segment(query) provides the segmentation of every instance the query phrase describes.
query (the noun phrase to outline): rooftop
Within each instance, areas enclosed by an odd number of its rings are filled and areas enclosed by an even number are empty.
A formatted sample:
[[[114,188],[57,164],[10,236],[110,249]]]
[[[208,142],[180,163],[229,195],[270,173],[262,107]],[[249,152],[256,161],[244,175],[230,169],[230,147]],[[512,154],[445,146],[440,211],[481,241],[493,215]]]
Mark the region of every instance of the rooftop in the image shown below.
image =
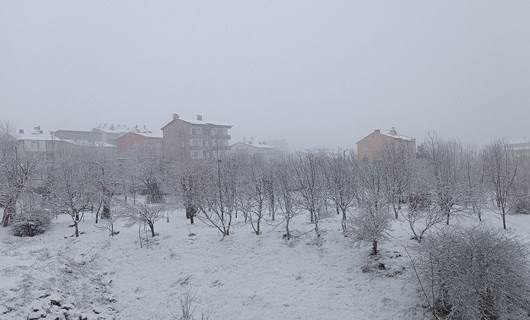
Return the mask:
[[[41,128],[40,126],[36,127],[35,127],[31,130],[20,129],[14,134],[12,135],[18,140],[22,140],[43,141],[57,141],[62,140],[54,136],[49,132],[44,132]]]
[[[217,126],[232,127],[232,125],[230,124],[225,123],[221,121],[207,120],[201,115],[196,115],[196,117],[194,118],[182,117],[178,114],[173,114],[173,119],[167,124],[164,127],[176,120],[181,120],[188,123],[195,125],[210,125]]]
[[[261,149],[275,149],[275,147],[268,145],[264,142],[258,142],[258,143],[251,141],[240,141],[242,142],[237,142],[232,145],[233,146],[240,144],[247,146],[248,146]]]

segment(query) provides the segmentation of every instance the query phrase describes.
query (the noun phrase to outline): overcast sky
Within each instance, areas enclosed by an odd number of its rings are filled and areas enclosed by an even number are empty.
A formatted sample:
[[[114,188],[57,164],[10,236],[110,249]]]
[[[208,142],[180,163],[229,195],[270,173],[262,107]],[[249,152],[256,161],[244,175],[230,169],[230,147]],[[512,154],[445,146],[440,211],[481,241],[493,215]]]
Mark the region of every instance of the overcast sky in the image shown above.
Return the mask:
[[[101,123],[145,124],[152,128],[161,128],[175,112],[189,117],[201,112],[205,118],[233,123],[234,141],[246,136],[261,139],[287,138],[292,147],[353,147],[355,142],[376,128],[396,127],[400,133],[422,140],[430,129],[442,136],[474,143],[485,143],[496,137],[512,138],[530,135],[530,1],[431,1],[421,0],[399,1],[332,1],[289,0],[147,1],[0,0],[0,120],[8,120],[18,127],[40,125],[46,129],[89,129]]]

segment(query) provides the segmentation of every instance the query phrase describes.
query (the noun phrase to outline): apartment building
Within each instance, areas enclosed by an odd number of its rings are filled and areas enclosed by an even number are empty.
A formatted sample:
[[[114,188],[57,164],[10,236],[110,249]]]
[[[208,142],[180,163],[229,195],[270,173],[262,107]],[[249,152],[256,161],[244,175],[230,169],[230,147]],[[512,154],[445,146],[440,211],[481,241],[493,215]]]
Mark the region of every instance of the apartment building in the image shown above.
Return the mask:
[[[202,115],[197,115],[195,119],[188,119],[182,118],[177,114],[173,114],[173,119],[162,128],[163,138],[163,158],[167,161],[173,161],[186,162],[192,160],[199,160],[217,158],[221,157],[230,151],[230,141],[231,137],[229,131],[232,127],[232,125],[204,119]]]
[[[375,130],[367,136],[357,142],[357,156],[359,160],[373,161],[381,158],[384,150],[388,146],[396,146],[402,148],[404,148],[411,157],[415,157],[416,149],[416,139],[399,134],[398,133],[395,128],[390,128],[392,129],[383,132],[379,129]]]

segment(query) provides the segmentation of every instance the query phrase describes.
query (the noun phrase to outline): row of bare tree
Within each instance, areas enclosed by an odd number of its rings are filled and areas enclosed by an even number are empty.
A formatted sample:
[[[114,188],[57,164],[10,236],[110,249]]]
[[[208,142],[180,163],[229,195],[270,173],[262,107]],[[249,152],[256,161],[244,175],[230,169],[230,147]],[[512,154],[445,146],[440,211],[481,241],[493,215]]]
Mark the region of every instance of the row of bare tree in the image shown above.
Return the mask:
[[[398,145],[386,147],[378,160],[373,162],[357,161],[353,152],[320,153],[300,152],[272,160],[244,154],[232,154],[221,158],[185,164],[166,163],[156,157],[139,154],[118,159],[92,152],[70,150],[46,155],[20,152],[17,142],[5,133],[8,128],[4,128],[0,144],[0,205],[3,209],[2,223],[6,227],[19,211],[29,211],[38,206],[56,214],[65,213],[72,217],[75,234],[79,235],[78,225],[87,211],[94,211],[97,223],[100,218],[108,219],[117,199],[119,207],[137,204],[137,195],[143,194],[147,203],[181,203],[186,210],[186,215],[192,223],[196,218],[218,229],[223,236],[228,236],[234,220],[241,216],[258,236],[262,232],[263,220],[277,221],[280,216],[285,229],[285,238],[290,239],[293,235],[290,227],[293,216],[306,212],[316,234],[320,238],[320,222],[322,217],[331,212],[341,215],[341,227],[344,234],[356,233],[361,238],[372,242],[377,253],[377,242],[384,233],[389,210],[397,219],[401,214],[408,221],[414,238],[420,241],[427,230],[443,220],[448,224],[456,214],[472,211],[481,220],[482,208],[489,205],[500,212],[505,229],[507,212],[528,210],[530,199],[530,162],[524,154],[517,153],[500,140],[482,149],[475,149],[454,141],[445,141],[431,134],[419,147],[416,156]],[[362,217],[349,221],[350,211],[353,206],[361,208]],[[154,223],[144,220],[154,236]],[[359,230],[358,225],[373,226],[371,230]],[[138,206],[133,212],[143,212]]]

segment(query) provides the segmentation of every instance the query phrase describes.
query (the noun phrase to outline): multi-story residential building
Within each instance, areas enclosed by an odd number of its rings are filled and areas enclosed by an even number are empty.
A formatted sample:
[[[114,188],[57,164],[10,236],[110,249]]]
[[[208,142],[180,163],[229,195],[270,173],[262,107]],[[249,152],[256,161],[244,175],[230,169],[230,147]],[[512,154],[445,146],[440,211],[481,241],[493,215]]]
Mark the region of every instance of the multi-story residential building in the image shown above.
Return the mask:
[[[173,114],[173,119],[162,128],[163,136],[163,158],[167,161],[176,161],[185,162],[191,160],[218,158],[227,153],[230,149],[230,139],[229,130],[233,127],[231,125],[213,121],[204,120],[202,115],[197,115],[194,120],[187,119],[183,119],[177,114]]]
[[[357,142],[357,153],[358,159],[362,160],[373,161],[381,158],[385,149],[389,146],[394,146],[402,148],[405,150],[410,157],[415,157],[416,151],[416,142],[414,138],[409,137],[398,134],[398,133],[394,127],[383,133],[379,128],[370,134]]]

